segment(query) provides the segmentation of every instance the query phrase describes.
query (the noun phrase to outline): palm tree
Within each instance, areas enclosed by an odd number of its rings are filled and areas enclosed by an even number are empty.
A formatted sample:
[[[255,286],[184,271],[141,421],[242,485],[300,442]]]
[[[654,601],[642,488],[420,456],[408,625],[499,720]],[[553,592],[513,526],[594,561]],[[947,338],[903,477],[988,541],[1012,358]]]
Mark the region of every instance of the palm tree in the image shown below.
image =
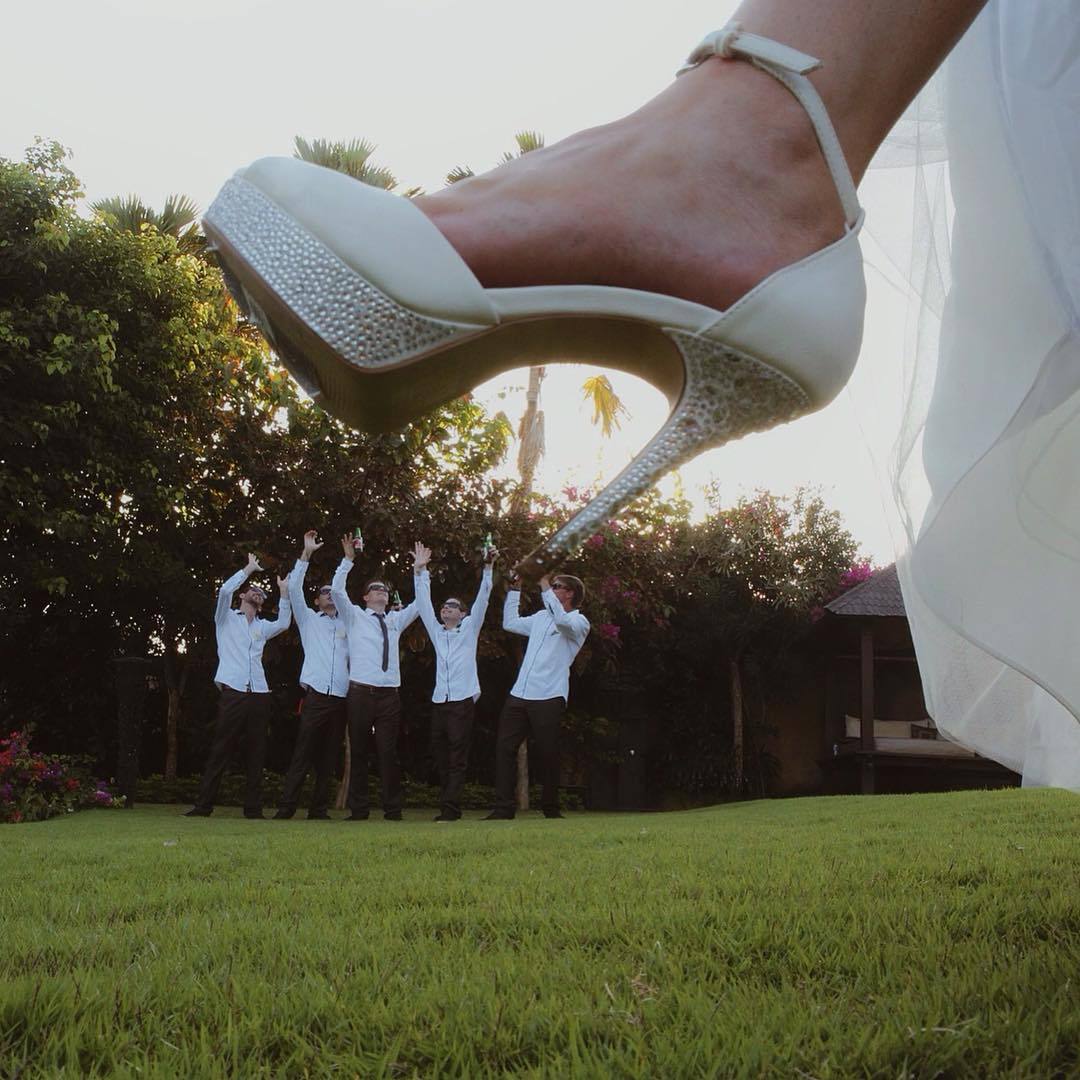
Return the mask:
[[[158,212],[147,206],[138,196],[132,194],[127,196],[114,196],[93,202],[90,207],[101,215],[106,224],[117,231],[124,231],[138,234],[144,226],[152,227],[162,234],[174,237],[182,254],[204,255],[207,249],[206,240],[198,225],[199,211],[197,205],[186,195],[172,195],[167,198],[162,210]]]
[[[353,139],[347,142],[318,139],[309,141],[299,136],[294,136],[294,157],[315,164],[341,172],[369,185],[391,191],[398,187],[399,180],[388,168],[374,164],[370,159],[377,146],[365,139]],[[405,190],[402,194],[410,198],[420,193],[420,189],[413,187]]]
[[[530,367],[525,409],[518,428],[519,446],[517,460],[520,484],[511,502],[511,509],[518,512],[526,510],[531,499],[536,468],[545,451],[544,432],[544,414],[540,406],[540,388],[547,371],[544,366]],[[629,415],[606,375],[598,375],[586,379],[582,387],[584,399],[593,403],[593,424],[600,424],[605,437],[610,437],[620,426],[620,418]],[[500,162],[504,164],[546,145],[542,133],[527,130],[515,133],[516,152],[505,151]],[[524,740],[519,749],[516,800],[519,809],[528,809],[528,769],[527,746]],[[449,185],[468,179],[475,175],[471,167],[458,165],[446,174],[445,181]]]

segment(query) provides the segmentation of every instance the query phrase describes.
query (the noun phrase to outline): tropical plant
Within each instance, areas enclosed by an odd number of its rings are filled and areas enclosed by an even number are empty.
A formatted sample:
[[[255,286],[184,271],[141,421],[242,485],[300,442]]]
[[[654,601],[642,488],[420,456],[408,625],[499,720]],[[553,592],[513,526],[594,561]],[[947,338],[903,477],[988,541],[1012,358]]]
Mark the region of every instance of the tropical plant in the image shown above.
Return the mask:
[[[323,139],[307,140],[297,135],[294,139],[294,157],[315,164],[341,172],[369,185],[387,190],[395,190],[400,182],[390,169],[375,164],[370,160],[377,147],[366,139],[352,139],[348,141],[334,141]],[[417,194],[417,189],[409,189],[405,195]]]
[[[146,205],[136,194],[101,199],[92,203],[91,208],[99,214],[108,226],[114,229],[138,234],[144,227],[152,227],[165,236],[173,237],[177,242],[178,250],[183,253],[201,255],[205,253],[207,245],[198,223],[199,212],[196,204],[187,195],[172,195],[168,197],[161,211],[156,211]]]

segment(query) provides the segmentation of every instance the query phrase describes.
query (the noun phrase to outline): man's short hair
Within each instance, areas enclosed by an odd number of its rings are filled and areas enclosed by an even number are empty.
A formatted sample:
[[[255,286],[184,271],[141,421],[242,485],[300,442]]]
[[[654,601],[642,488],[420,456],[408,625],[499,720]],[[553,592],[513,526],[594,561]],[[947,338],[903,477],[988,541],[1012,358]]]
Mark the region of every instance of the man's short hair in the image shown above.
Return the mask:
[[[573,608],[579,608],[584,599],[585,593],[585,588],[582,580],[575,576],[567,574],[556,574],[552,579],[552,585],[562,583],[570,586],[573,591]]]
[[[464,612],[467,610],[462,601],[454,597],[450,597],[443,601],[442,606],[454,606]]]

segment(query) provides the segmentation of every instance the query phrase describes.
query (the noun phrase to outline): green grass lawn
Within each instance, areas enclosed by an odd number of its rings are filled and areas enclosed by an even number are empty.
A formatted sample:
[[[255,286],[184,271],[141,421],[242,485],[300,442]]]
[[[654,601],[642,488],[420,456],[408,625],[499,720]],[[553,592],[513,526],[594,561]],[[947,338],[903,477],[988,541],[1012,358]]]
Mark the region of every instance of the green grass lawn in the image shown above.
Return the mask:
[[[771,801],[665,815],[574,815],[562,822],[527,815],[514,822],[437,825],[417,810],[403,823],[250,822],[220,809],[211,819],[184,819],[174,807],[89,812],[41,824],[0,827],[0,1076],[410,1076],[1016,1076],[1080,1076],[1080,797],[1062,792],[1013,790],[988,793]]]

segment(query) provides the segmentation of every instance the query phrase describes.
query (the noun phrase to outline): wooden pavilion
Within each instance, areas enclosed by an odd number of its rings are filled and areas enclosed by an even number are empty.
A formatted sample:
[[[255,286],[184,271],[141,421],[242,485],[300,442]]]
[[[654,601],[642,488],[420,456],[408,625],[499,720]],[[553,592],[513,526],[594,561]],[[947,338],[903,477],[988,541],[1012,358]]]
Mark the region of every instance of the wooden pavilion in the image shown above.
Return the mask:
[[[927,791],[1012,786],[1020,782],[1016,773],[945,738],[927,714],[917,662],[895,565],[889,566],[828,604],[820,629],[827,671],[824,771],[827,790],[868,793]]]

